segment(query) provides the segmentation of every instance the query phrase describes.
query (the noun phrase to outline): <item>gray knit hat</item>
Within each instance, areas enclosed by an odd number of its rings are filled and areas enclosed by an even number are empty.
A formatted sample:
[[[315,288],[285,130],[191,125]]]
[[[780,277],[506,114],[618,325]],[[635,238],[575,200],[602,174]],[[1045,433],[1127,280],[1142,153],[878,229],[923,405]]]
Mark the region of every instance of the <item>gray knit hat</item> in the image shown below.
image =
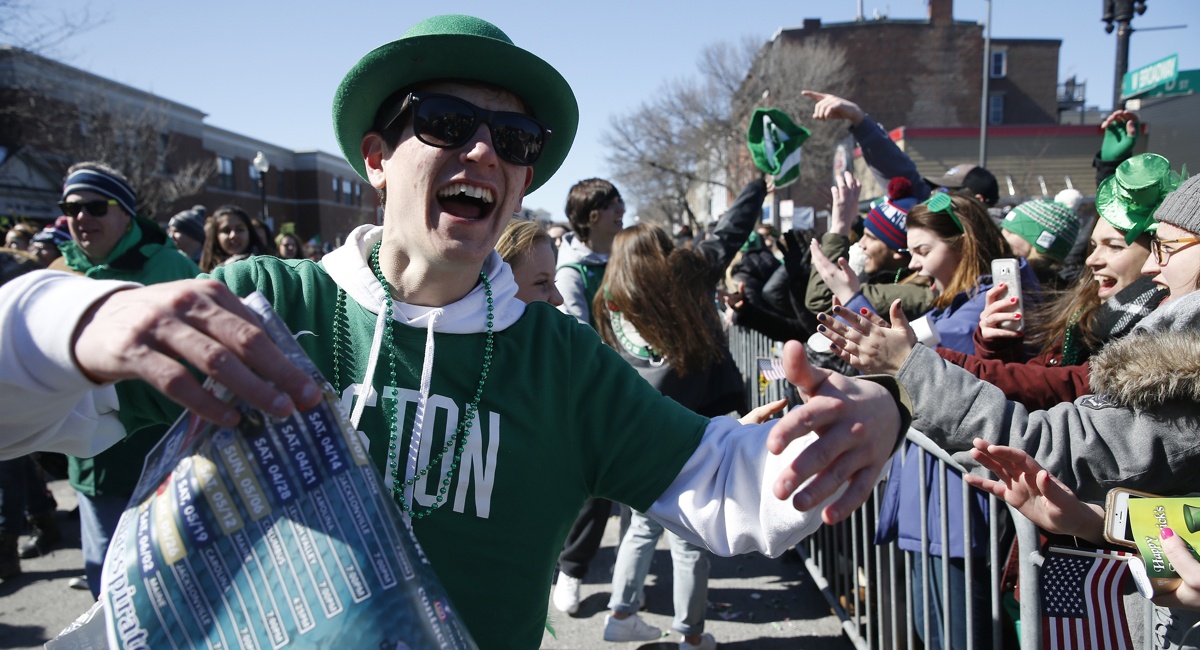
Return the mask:
[[[1168,194],[1155,212],[1154,217],[1158,222],[1171,224],[1193,233],[1200,233],[1200,175],[1189,178],[1176,189]]]
[[[177,229],[189,237],[199,242],[205,242],[205,236],[204,227],[207,211],[203,205],[197,205],[190,209],[182,211],[178,213],[169,220],[168,227]]]

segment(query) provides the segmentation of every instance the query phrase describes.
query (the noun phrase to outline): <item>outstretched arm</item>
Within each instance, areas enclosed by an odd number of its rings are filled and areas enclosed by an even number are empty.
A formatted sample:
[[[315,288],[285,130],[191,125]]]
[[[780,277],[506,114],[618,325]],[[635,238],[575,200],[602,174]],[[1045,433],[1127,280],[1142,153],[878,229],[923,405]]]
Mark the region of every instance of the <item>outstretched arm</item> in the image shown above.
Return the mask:
[[[970,452],[973,459],[996,476],[996,480],[965,473],[964,478],[968,484],[993,494],[1010,504],[1036,525],[1048,532],[1082,538],[1098,545],[1103,545],[1103,510],[1100,506],[1082,502],[1072,491],[1025,452],[1008,446],[992,445],[977,437],[973,442],[974,448]]]
[[[304,372],[292,365],[261,329],[256,318],[225,286],[210,280],[192,280],[142,287],[129,283],[105,282],[53,272],[36,272],[7,284],[0,293],[4,371],[2,385],[7,414],[20,413],[0,424],[0,456],[18,455],[42,448],[82,455],[94,455],[123,436],[124,430],[116,419],[118,404],[111,383],[122,379],[143,379],[170,398],[213,422],[236,423],[237,410],[211,396],[185,367],[184,362],[211,376],[253,405],[281,417],[296,407],[314,405],[322,393]]]
[[[818,120],[845,119],[850,123],[850,131],[863,152],[864,159],[882,188],[887,186],[890,179],[900,176],[908,179],[912,184],[914,195],[918,200],[923,200],[929,196],[931,189],[921,176],[912,160],[893,142],[887,132],[882,128],[854,102],[827,93],[805,90],[801,94],[815,102],[813,118]]]
[[[206,391],[182,363],[187,362],[251,404],[277,417],[288,417],[298,405],[313,406],[322,396],[314,382],[289,360],[262,329],[257,317],[224,285],[213,280],[192,280],[159,284],[118,292],[94,304],[84,315],[74,332],[72,350],[82,373],[99,384],[126,379],[141,379],[203,418],[230,427],[240,418],[237,409]]]
[[[793,409],[774,426],[767,441],[768,450],[773,454],[781,454],[789,443],[811,431],[819,437],[790,464],[781,470],[774,485],[774,495],[780,499],[792,498],[796,510],[809,510],[845,486],[845,492],[822,511],[822,519],[829,524],[842,520],[865,502],[908,426],[900,405],[899,385],[892,384],[890,389],[881,383],[848,377],[825,369],[811,367],[800,342],[790,341],[784,347],[784,365],[788,380],[796,386],[806,403]],[[810,477],[812,481],[797,491]]]

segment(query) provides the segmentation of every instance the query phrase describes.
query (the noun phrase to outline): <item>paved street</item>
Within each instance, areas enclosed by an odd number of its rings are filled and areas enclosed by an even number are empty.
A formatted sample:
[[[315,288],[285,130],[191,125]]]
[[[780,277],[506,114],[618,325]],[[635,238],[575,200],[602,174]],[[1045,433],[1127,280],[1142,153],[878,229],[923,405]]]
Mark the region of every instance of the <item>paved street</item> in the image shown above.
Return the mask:
[[[0,648],[41,648],[44,643],[58,634],[64,627],[89,608],[93,601],[89,591],[72,589],[67,584],[71,578],[83,575],[82,557],[79,546],[79,526],[77,518],[72,518],[71,513],[76,507],[75,495],[65,480],[51,482],[50,486],[58,503],[58,521],[66,539],[66,544],[46,556],[21,561],[23,575],[0,584]]]
[[[800,650],[811,649],[852,650],[853,646],[843,635],[840,623],[814,584],[796,555],[774,560],[756,554],[732,558],[712,558],[709,587],[706,631],[714,635],[723,650]],[[659,643],[605,643],[602,636],[608,601],[619,525],[617,518],[611,518],[607,527],[602,548],[583,584],[581,608],[575,617],[562,614],[550,606],[557,638],[548,633],[543,637],[542,650],[675,650],[681,637],[673,632]],[[665,539],[660,539],[645,590],[647,609],[640,614],[648,623],[666,631],[670,629],[673,611],[671,588],[671,561],[669,547]]]
[[[852,646],[842,635],[839,623],[797,559],[772,560],[759,555],[712,559],[707,628],[725,650],[790,650],[819,649],[851,650]],[[90,592],[68,588],[69,579],[83,574],[78,541],[78,522],[68,514],[76,507],[73,493],[64,480],[50,483],[59,504],[59,522],[68,538],[66,545],[45,557],[22,561],[23,576],[0,584],[0,648],[39,648],[90,606]],[[581,610],[577,616],[567,617],[550,606],[558,639],[546,634],[541,647],[545,650],[674,650],[679,637],[673,633],[660,644],[608,643],[601,640],[617,537],[618,521],[611,518],[603,546],[583,586]],[[648,610],[641,614],[649,623],[667,631],[671,623],[670,554],[665,541],[660,541],[646,589]]]

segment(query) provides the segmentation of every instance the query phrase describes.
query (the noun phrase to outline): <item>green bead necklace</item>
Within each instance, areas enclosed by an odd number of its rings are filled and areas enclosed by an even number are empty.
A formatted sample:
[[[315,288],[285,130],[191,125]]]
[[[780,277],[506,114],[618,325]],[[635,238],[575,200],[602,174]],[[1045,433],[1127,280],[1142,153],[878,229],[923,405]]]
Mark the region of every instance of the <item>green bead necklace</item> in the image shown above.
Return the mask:
[[[387,462],[392,481],[393,497],[402,510],[415,519],[426,517],[442,505],[451,482],[461,461],[462,452],[476,416],[493,358],[494,342],[494,305],[492,288],[485,272],[481,271],[480,277],[485,289],[487,308],[487,336],[480,378],[472,401],[465,410],[454,433],[424,468],[417,471],[412,478],[401,481],[400,476],[397,432],[399,428],[398,415],[398,398],[381,397],[389,432]],[[434,505],[422,511],[416,511],[404,496],[404,491],[429,473],[452,449],[454,454],[450,469],[440,486]],[[370,262],[372,269],[388,297],[385,304],[387,333],[383,336],[389,360],[390,386],[397,386],[396,359],[398,355],[393,339],[392,308],[389,286],[379,264],[379,254],[382,242],[377,242],[371,253]],[[335,321],[334,326],[337,349],[334,356],[335,380],[340,390],[341,382],[339,357],[343,350],[351,348],[348,319],[345,314],[345,293],[339,288],[335,304]]]

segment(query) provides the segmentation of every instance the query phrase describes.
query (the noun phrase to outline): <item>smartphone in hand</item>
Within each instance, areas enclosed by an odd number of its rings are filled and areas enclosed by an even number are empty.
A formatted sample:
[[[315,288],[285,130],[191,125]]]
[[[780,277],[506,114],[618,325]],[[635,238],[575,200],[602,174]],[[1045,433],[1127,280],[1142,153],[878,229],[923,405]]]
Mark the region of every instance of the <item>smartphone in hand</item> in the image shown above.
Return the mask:
[[[992,260],[991,267],[993,284],[1005,283],[1006,287],[1005,298],[1017,298],[1017,312],[1024,315],[1024,307],[1020,274],[1020,262],[1014,258],[1000,258]],[[1024,320],[1011,319],[1000,324],[1001,328],[1016,332],[1024,332]]]

